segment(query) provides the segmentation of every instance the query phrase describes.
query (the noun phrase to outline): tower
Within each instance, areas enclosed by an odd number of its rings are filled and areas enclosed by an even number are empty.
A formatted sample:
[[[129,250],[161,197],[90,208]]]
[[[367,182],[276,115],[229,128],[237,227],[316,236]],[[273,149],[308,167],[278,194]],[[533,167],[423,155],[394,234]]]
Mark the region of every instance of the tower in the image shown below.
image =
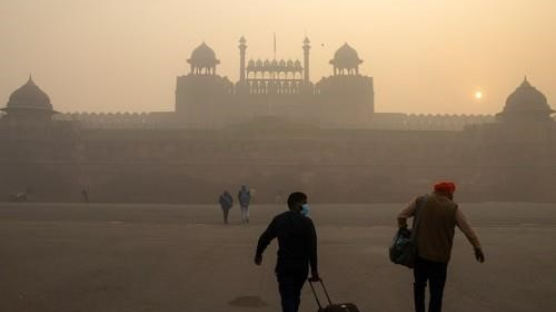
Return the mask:
[[[246,43],[246,39],[242,36],[239,41],[240,57],[240,82],[244,82],[245,80],[245,76],[246,70],[245,66],[246,54],[246,50],[247,46]]]
[[[310,42],[309,40],[306,36],[303,42],[304,60],[304,81],[305,83],[309,83],[310,79],[309,70],[309,60]]]
[[[335,52],[334,57],[330,62],[333,66],[333,75],[323,79],[317,83],[317,87],[320,100],[321,121],[325,123],[346,126],[358,126],[365,125],[369,120],[374,110],[374,101],[373,78],[359,74],[359,65],[363,62],[359,57],[357,51],[351,47],[346,43]]]
[[[217,58],[215,52],[203,42],[202,44],[193,51],[190,58],[187,60],[191,67],[191,72],[187,75],[177,77],[176,88],[176,97],[175,110],[178,120],[188,127],[193,127],[216,128],[221,126],[226,122],[226,118],[229,114],[229,102],[230,96],[233,92],[233,85],[227,78],[217,75],[216,71],[216,67],[220,62]]]

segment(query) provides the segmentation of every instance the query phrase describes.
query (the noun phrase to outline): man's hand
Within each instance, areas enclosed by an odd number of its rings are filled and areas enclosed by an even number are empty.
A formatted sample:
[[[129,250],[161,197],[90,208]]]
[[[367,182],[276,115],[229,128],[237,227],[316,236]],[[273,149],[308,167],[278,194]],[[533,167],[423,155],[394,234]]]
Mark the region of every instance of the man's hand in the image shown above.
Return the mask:
[[[404,236],[408,236],[408,238],[411,234],[411,231],[406,227],[408,226],[403,226],[405,227],[400,227],[398,230],[400,234]]]
[[[475,248],[474,251],[476,260],[481,263],[483,263],[485,261],[485,257],[483,252],[481,248]]]
[[[401,230],[401,228],[406,228],[407,230],[407,219],[403,217],[398,217],[397,222],[398,220],[398,226]]]
[[[260,266],[262,263],[262,255],[256,255],[254,261],[256,265]]]
[[[309,279],[310,282],[317,282],[321,281],[321,279],[318,273],[319,272],[314,272],[310,275],[312,275]]]

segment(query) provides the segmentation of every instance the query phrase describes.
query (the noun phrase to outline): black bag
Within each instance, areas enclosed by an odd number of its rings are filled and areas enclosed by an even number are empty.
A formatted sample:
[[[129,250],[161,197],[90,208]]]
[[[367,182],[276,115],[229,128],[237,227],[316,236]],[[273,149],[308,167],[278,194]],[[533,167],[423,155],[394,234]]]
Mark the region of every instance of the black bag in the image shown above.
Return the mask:
[[[322,306],[311,280],[309,280],[309,284],[316,301],[319,308],[318,312],[360,312],[356,305],[349,303],[333,304],[327,291],[322,280],[319,281],[321,285],[327,298],[329,304],[325,307]]]
[[[415,214],[413,220],[413,225],[411,230],[404,228],[400,228],[395,235],[392,243],[389,249],[389,257],[391,262],[411,268],[413,268],[417,254],[416,238],[416,234],[420,224],[420,212],[426,201],[427,197],[423,196],[417,200]]]

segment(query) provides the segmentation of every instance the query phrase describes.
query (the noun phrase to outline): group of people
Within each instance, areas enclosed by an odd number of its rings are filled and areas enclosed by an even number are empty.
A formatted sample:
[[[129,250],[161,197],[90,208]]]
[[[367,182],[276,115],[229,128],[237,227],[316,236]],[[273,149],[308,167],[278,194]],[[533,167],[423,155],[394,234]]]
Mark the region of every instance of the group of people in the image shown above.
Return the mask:
[[[455,184],[451,182],[441,182],[434,185],[432,193],[417,197],[397,215],[398,231],[407,230],[407,218],[415,219],[418,214],[419,224],[415,234],[416,258],[413,269],[414,281],[413,287],[415,312],[425,312],[425,289],[428,282],[430,295],[428,312],[441,312],[443,292],[447,276],[447,268],[451,253],[455,231],[455,227],[459,227],[473,247],[476,260],[481,263],[486,259],[477,236],[467,221],[465,216],[454,200]],[[287,202],[289,210],[275,217],[259,238],[254,259],[255,265],[261,265],[263,258],[263,252],[273,239],[277,238],[279,247],[277,264],[275,268],[283,312],[297,312],[299,307],[301,290],[311,271],[311,277],[308,281],[320,281],[317,262],[317,234],[313,223],[309,216],[309,208],[307,195],[300,192],[291,193]]]
[[[245,224],[249,223],[249,206],[251,202],[252,198],[251,192],[246,185],[242,185],[237,195],[238,201],[240,206],[241,220],[242,223]],[[228,224],[228,220],[229,212],[232,208],[234,204],[234,200],[231,194],[226,190],[219,196],[219,202],[223,215],[223,220],[225,224]]]

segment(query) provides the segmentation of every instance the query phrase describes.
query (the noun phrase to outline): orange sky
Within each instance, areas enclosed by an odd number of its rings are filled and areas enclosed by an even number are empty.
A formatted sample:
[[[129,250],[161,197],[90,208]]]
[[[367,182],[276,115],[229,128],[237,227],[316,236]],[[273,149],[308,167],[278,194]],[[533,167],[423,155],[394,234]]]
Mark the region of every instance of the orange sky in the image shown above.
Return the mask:
[[[533,85],[546,94],[552,107],[556,106],[556,1],[552,0],[457,0],[243,0],[239,1],[221,0],[188,1],[184,0],[0,0],[0,107],[5,105],[11,92],[24,83],[31,71],[36,82],[49,94],[56,109],[63,112],[84,111],[149,111],[173,110],[175,77],[188,71],[186,60],[193,49],[203,41],[212,47],[221,61],[218,72],[235,81],[238,76],[238,58],[237,41],[242,34],[248,39],[248,57],[272,58],[272,34],[277,33],[278,57],[302,59],[301,42],[306,33],[311,40],[311,78],[314,82],[332,72],[328,62],[337,48],[346,42],[356,48],[364,61],[360,72],[375,77],[376,109],[381,112],[490,114],[500,111],[506,97],[521,81],[526,73]],[[484,98],[479,102],[472,97],[477,90],[484,91]]]

